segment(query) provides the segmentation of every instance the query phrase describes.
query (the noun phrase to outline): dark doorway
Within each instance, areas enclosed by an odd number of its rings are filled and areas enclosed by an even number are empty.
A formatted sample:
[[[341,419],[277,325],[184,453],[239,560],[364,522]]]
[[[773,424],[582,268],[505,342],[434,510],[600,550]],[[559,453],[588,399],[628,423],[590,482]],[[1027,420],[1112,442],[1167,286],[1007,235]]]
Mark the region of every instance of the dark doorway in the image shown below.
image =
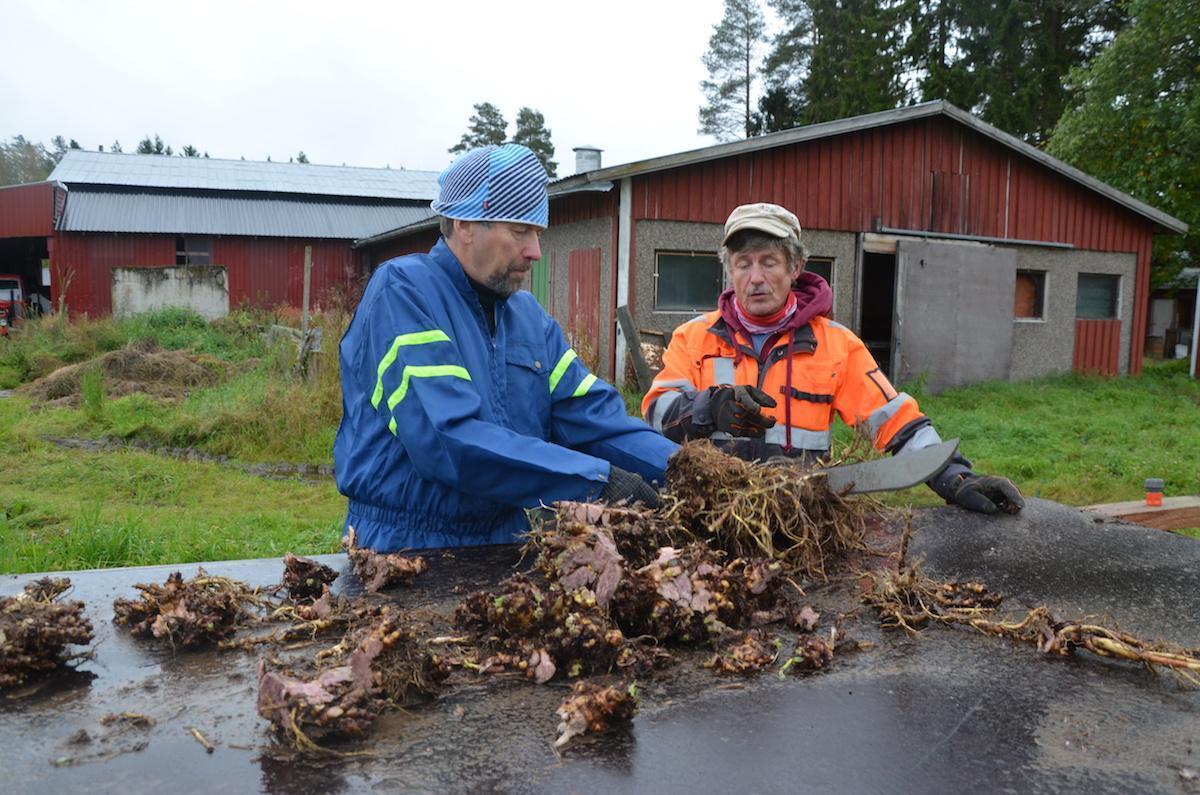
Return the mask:
[[[25,306],[21,314],[39,314],[50,309],[50,289],[48,284],[43,285],[43,267],[46,263],[48,254],[46,238],[42,237],[14,238],[0,239],[0,274],[16,275],[22,283],[23,290],[22,301]]]
[[[893,342],[893,322],[895,295],[896,258],[894,253],[863,252],[860,337],[863,341],[883,372],[890,377]]]

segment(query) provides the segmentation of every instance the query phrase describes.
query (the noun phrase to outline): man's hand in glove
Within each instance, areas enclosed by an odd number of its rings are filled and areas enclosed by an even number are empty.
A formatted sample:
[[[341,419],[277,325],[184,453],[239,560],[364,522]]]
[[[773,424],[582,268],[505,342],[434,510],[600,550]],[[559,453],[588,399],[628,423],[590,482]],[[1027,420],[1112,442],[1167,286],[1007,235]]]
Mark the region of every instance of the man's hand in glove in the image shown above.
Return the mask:
[[[650,508],[656,508],[662,505],[657,490],[637,474],[612,465],[608,480],[599,496],[600,501],[611,504],[623,502],[629,504],[640,502]]]
[[[971,472],[962,474],[948,485],[947,493],[942,495],[948,501],[968,510],[988,514],[992,514],[1002,511],[1012,514],[1019,512],[1025,505],[1023,498],[1016,486],[1008,479],[996,476],[978,475]]]
[[[776,407],[776,401],[763,391],[753,386],[720,386],[711,388],[709,400],[710,412],[715,430],[725,432],[735,436],[761,438],[767,429],[775,426],[775,419],[761,414],[762,407]]]

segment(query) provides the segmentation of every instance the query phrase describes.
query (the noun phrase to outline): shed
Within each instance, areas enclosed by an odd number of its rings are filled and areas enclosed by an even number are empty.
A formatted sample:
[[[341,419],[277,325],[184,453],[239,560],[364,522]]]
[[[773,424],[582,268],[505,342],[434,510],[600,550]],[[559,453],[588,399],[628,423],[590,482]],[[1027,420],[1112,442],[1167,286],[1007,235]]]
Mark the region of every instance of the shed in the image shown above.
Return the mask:
[[[639,328],[665,332],[713,307],[724,279],[715,254],[724,218],[738,204],[765,200],[786,206],[799,216],[811,255],[809,267],[829,279],[835,294],[835,318],[854,329],[896,381],[923,377],[933,390],[983,379],[1021,379],[1073,369],[1111,374],[1140,371],[1147,320],[1152,235],[1185,232],[1188,225],[1059,161],[946,102],[939,101],[824,123],[618,166],[594,168],[551,184],[551,222],[530,287],[578,343],[594,348],[599,371],[620,381],[624,374],[624,341],[615,327],[615,307],[628,304]],[[424,250],[437,234],[428,220],[358,242],[373,265],[407,251]]]
[[[98,315],[153,306],[163,280],[174,276],[181,285],[170,302],[189,304],[209,315],[220,315],[241,304],[265,307],[287,304],[298,306],[302,300],[305,248],[312,250],[311,291],[318,304],[334,290],[356,285],[365,269],[352,247],[354,240],[427,217],[436,189],[436,172],[74,151],[68,151],[47,182],[0,189],[0,272],[21,274],[29,291],[55,303],[63,291],[70,310]]]

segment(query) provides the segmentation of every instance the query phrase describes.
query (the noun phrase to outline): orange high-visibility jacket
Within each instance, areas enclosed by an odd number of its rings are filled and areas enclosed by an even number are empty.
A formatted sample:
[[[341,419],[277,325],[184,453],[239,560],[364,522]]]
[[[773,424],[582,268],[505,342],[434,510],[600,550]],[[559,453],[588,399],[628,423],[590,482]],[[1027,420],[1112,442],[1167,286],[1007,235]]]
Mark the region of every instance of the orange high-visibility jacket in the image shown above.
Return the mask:
[[[715,385],[755,385],[776,400],[777,405],[762,410],[777,421],[758,446],[763,453],[823,454],[829,450],[834,411],[847,425],[864,427],[876,448],[894,453],[923,448],[941,440],[912,397],[894,389],[860,339],[847,328],[825,317],[817,317],[792,332],[791,377],[788,381],[786,334],[756,356],[750,339],[735,338],[717,309],[678,327],[663,357],[663,367],[642,402],[642,413],[648,424],[677,441],[704,435],[718,441],[729,437],[712,429],[703,392]],[[786,423],[785,401],[790,401],[790,430]],[[735,341],[741,355],[735,356]]]

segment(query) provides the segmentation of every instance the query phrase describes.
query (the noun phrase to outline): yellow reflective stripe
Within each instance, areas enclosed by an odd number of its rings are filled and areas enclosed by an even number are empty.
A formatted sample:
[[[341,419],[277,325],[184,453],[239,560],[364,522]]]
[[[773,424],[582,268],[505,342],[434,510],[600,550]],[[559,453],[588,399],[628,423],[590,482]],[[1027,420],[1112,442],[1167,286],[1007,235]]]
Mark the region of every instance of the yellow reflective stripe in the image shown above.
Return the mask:
[[[593,383],[596,381],[596,376],[589,373],[581,382],[572,395],[572,397],[579,397],[585,394]]]
[[[388,352],[381,360],[377,368],[377,383],[373,392],[371,402],[373,407],[377,409],[383,394],[383,376],[386,371],[396,360],[399,348],[403,346],[417,345],[451,340],[444,331],[434,329],[429,331],[415,332],[396,336]]]
[[[388,397],[387,406],[390,412],[406,395],[411,378],[419,378],[445,376],[451,376],[471,381],[470,373],[463,367],[454,365],[434,365],[422,366],[410,365],[405,367],[402,374],[400,386]]]
[[[561,357],[551,373],[549,380],[549,392],[553,392],[561,379],[570,363],[577,358],[576,352],[572,349],[568,349]]]

